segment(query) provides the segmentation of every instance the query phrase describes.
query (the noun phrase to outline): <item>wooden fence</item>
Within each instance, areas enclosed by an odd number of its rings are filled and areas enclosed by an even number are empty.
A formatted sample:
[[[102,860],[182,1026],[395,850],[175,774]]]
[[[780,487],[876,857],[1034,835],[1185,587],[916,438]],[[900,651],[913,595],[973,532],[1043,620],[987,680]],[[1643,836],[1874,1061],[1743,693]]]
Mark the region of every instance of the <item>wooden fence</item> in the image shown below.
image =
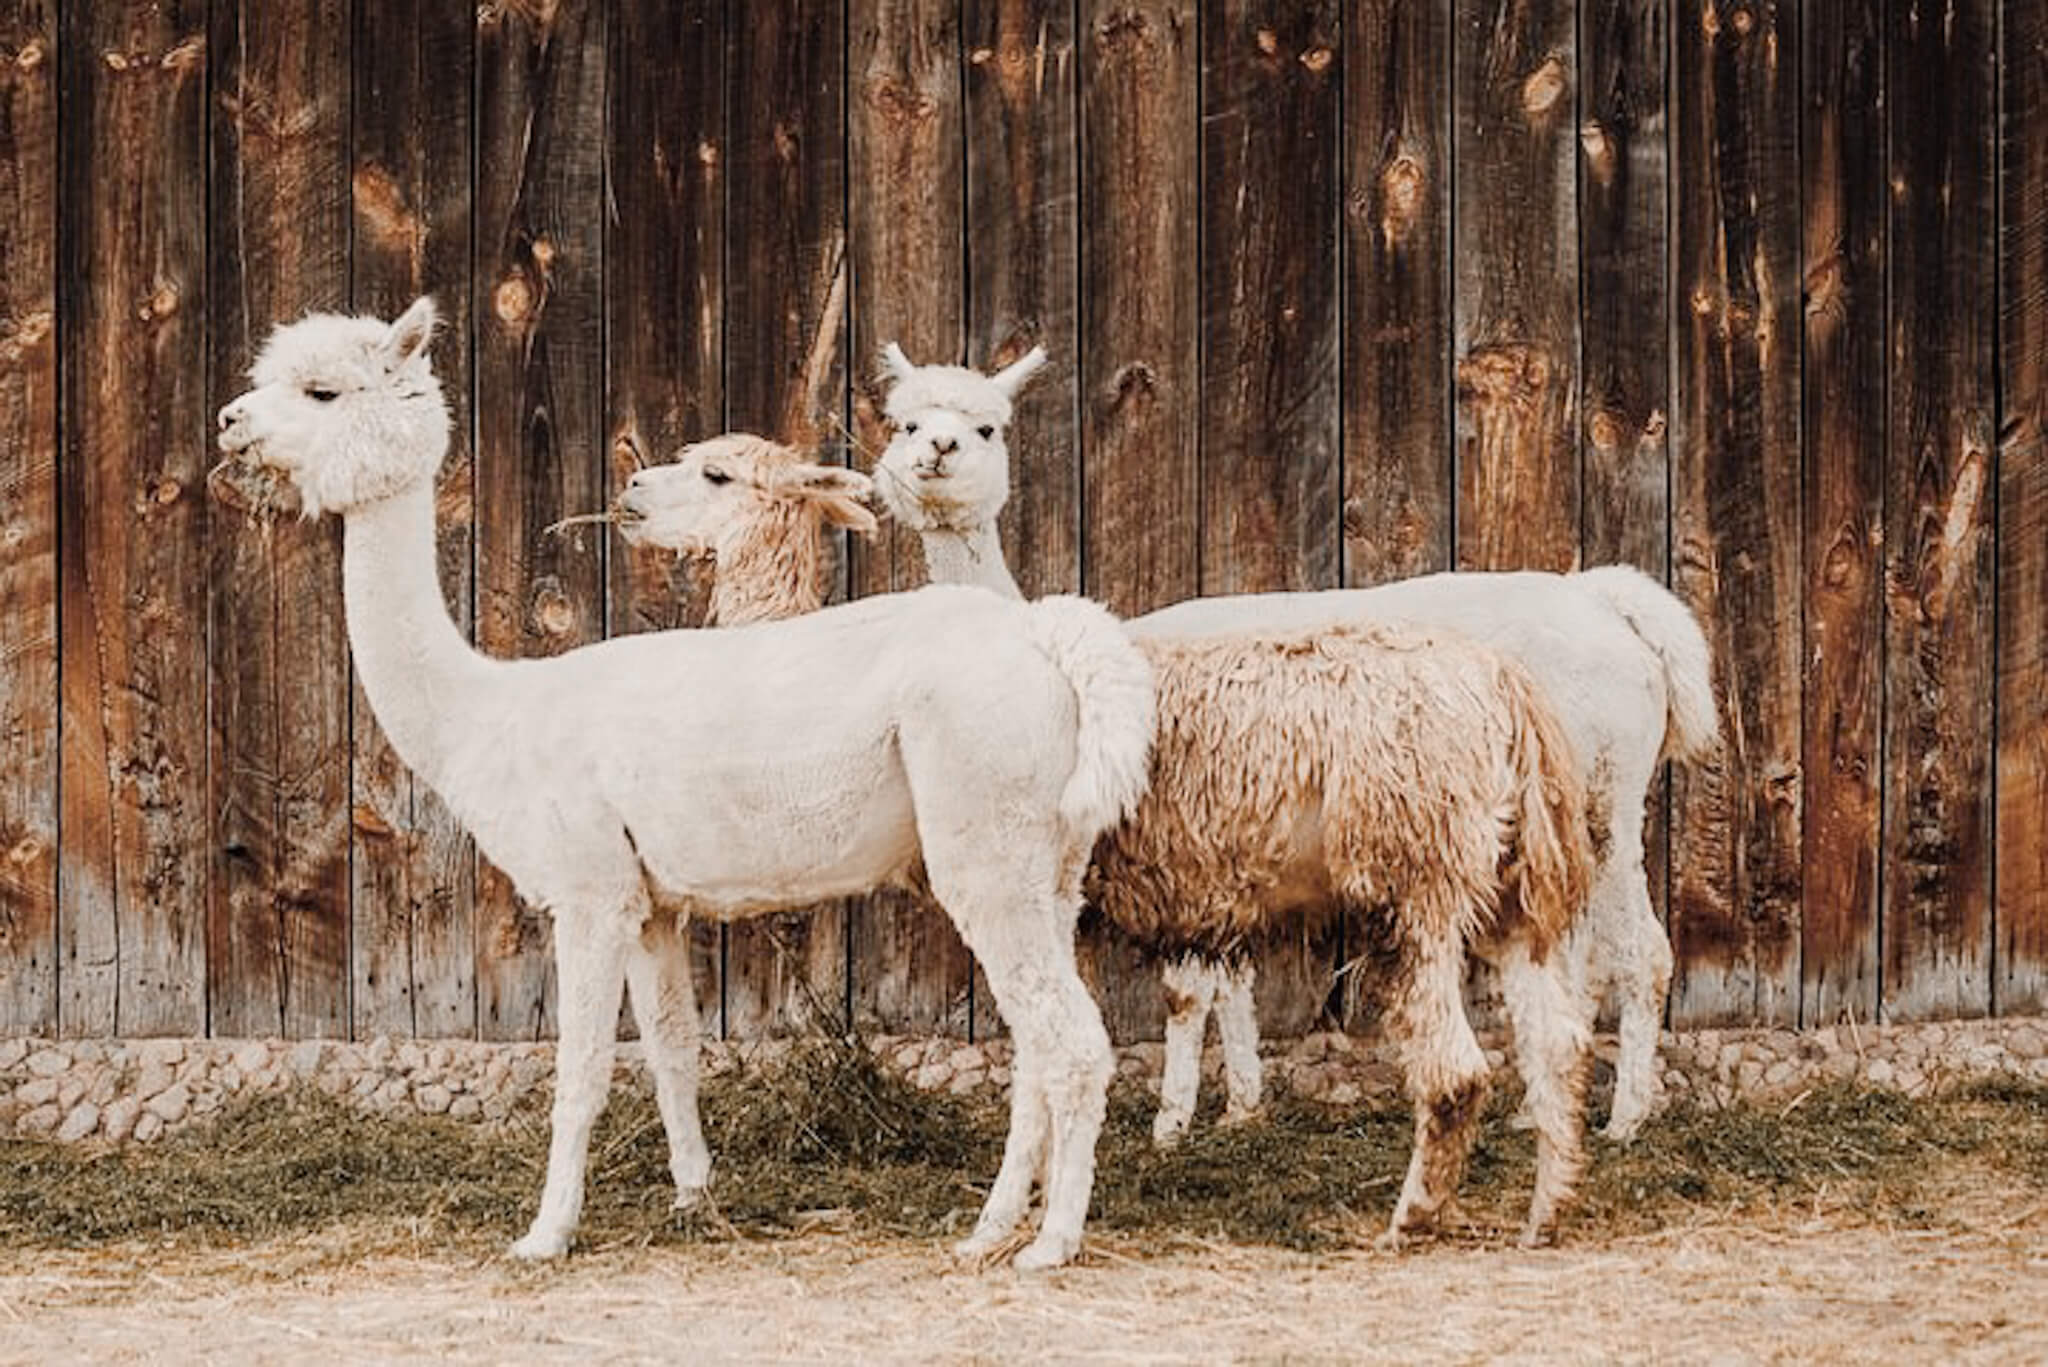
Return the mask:
[[[1202,593],[1369,583],[1435,569],[1631,561],[1673,581],[1710,627],[1730,742],[1726,766],[1683,776],[1654,815],[1657,885],[1681,959],[1674,1020],[1795,1022],[2039,1010],[2048,1003],[2048,18],[2039,0],[1579,0],[1058,0],[157,0],[0,0],[0,1032],[530,1036],[550,1029],[546,934],[384,743],[347,667],[333,526],[258,532],[202,495],[213,421],[270,324],[313,308],[391,311],[432,290],[453,322],[435,352],[459,413],[440,503],[443,584],[483,649],[527,656],[690,618],[692,595],[659,563],[541,529],[606,499],[628,434],[655,451],[732,426],[845,444],[832,417],[877,443],[877,348],[990,364],[1042,341],[1056,359],[1020,407],[1008,542],[1028,592],[1081,588],[1130,613]],[[944,921],[898,897],[699,933],[707,1017],[736,1037],[845,1011],[868,1027],[988,1031],[994,1019]],[[1320,1008],[1342,938],[1274,953],[1261,976],[1272,1025],[1299,1028]],[[1092,945],[1115,1032],[1157,1029],[1156,981],[1115,944]],[[918,553],[900,536],[854,553],[844,583],[856,595],[918,582]]]

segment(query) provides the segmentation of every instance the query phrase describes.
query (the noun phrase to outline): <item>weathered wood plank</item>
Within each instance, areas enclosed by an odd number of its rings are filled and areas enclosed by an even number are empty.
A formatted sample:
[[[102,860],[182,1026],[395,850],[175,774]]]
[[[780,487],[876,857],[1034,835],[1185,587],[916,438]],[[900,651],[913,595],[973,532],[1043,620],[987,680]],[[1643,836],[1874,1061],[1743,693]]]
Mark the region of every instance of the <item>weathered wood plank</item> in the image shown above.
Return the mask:
[[[1206,594],[1334,587],[1339,581],[1338,278],[1339,86],[1337,6],[1331,3],[1279,4],[1272,0],[1204,0],[1201,15],[1201,280],[1202,380],[1199,395],[1202,501],[1201,589]]]
[[[56,262],[58,105],[55,5],[39,0],[0,6],[0,522],[7,548],[0,567],[0,731],[6,742],[0,757],[0,984],[0,1036],[55,1033],[57,1025],[58,686],[56,525],[57,403]]]
[[[1582,269],[1581,342],[1582,562],[1588,565],[1625,563],[1668,581],[1670,348],[1667,113],[1668,39],[1664,5],[1655,0],[1591,0],[1581,7],[1579,40],[1582,71],[1579,180]],[[1647,882],[1660,918],[1668,908],[1668,783],[1660,777],[1648,795],[1644,841]]]
[[[602,7],[594,0],[566,0],[548,7],[507,6],[482,8],[477,32],[476,363],[477,634],[483,650],[498,656],[547,656],[599,638],[604,624],[604,544],[596,533],[555,538],[543,530],[563,515],[597,510],[605,494],[602,259],[605,42]],[[551,1031],[553,1007],[545,921],[517,901],[505,876],[484,864],[477,893],[479,1028],[485,1038],[526,1038]]]
[[[726,311],[728,425],[807,444],[830,437],[828,415],[843,417],[846,404],[846,185],[844,0],[815,4],[769,0],[749,7],[732,34],[726,85],[732,171],[728,189],[729,223],[745,226],[728,241]],[[724,1025],[728,1038],[787,1032],[819,1020],[843,1020],[848,1008],[845,907],[835,902],[808,912],[786,913],[728,925],[725,938]]]
[[[1885,429],[1885,215],[1882,7],[1871,0],[1820,0],[1804,10],[1801,39],[1806,97],[1802,105],[1804,235],[1804,429],[1806,434],[1803,803],[1802,1019],[1810,1023],[1874,1019],[1878,1003],[1878,853],[1881,787],[1880,737],[1883,703],[1883,604],[1881,594]]]
[[[2000,360],[2001,378],[1997,679],[1995,1008],[2002,1014],[2048,1011],[2048,119],[2048,12],[2027,0],[2005,0],[2000,59],[2003,100]]]
[[[1196,427],[1200,406],[1198,254],[1198,62],[1196,14],[1187,0],[1089,0],[1081,6],[1081,220],[1087,232],[1081,263],[1080,358],[1084,505],[1083,581],[1088,593],[1126,616],[1193,597],[1200,584],[1200,474]],[[1163,1032],[1164,1012],[1156,971],[1097,926],[1084,933],[1083,945],[1113,1039],[1156,1038]]]
[[[437,481],[437,562],[448,609],[464,632],[473,624],[473,474],[471,418],[472,119],[475,7],[460,0],[360,0],[356,7],[352,171],[353,309],[393,318],[423,292],[434,295],[444,320],[432,357],[453,417],[451,442]],[[398,760],[359,685],[353,689],[352,903],[353,1027],[356,1036],[472,1036],[477,1022],[474,846],[442,801]]]
[[[1894,5],[1888,9],[1886,107],[1889,124],[1891,242],[1886,524],[1887,665],[1883,861],[1886,900],[1881,991],[1887,1019],[1983,1014],[1990,1009],[1991,746],[1995,377],[1995,12],[1992,0],[1955,0],[1944,8]]]
[[[150,6],[75,5],[60,12],[59,335],[64,433],[59,475],[61,743],[59,1024],[65,1034],[198,1034],[204,1027],[207,848],[205,471],[212,458],[205,372],[206,6],[178,1]]]
[[[854,0],[850,7],[849,188],[854,428],[864,449],[878,453],[888,442],[877,357],[885,343],[896,341],[919,363],[965,360],[967,264],[962,50],[959,8],[952,0]],[[887,891],[853,902],[848,910],[853,1018],[861,1028],[965,1035],[969,1031],[973,962],[941,909],[928,899]],[[926,580],[916,536],[885,522],[878,538],[850,540],[854,588],[861,595],[915,586]]]
[[[610,27],[607,239],[605,319],[612,491],[629,478],[636,460],[669,461],[683,444],[715,435],[723,428],[723,259],[725,238],[724,99],[726,8],[710,0],[692,0],[669,6],[621,5]],[[610,635],[703,623],[711,576],[687,574],[669,552],[632,550],[614,538],[610,558]],[[702,920],[691,927],[696,989],[708,1030],[715,1034],[720,1020],[719,926]]]
[[[1200,589],[1206,594],[1336,587],[1341,576],[1338,209],[1341,117],[1338,6],[1279,4],[1271,0],[1205,0],[1201,10],[1201,381],[1198,401],[1202,518]],[[1322,1012],[1336,965],[1337,935],[1291,938],[1270,945],[1260,961],[1257,994],[1263,1028],[1295,1035],[1311,1027]]]
[[[1453,484],[1450,384],[1453,337],[1450,288],[1450,0],[1368,0],[1354,10],[1343,34],[1344,161],[1343,472],[1344,580],[1348,586],[1366,587],[1450,567]]]
[[[212,595],[209,650],[211,868],[207,945],[208,1032],[217,1036],[345,1037],[349,1029],[349,679],[339,582],[339,526],[334,520],[266,527],[218,504],[211,510],[208,543]],[[347,306],[349,242],[350,27],[347,0],[313,0],[304,5],[218,4],[211,11],[212,108],[207,331],[214,410],[243,391],[248,367],[275,322]]]
[[[1570,568],[1579,554],[1580,498],[1575,415],[1578,397],[1578,281],[1575,91],[1577,64],[1573,6],[1560,0],[1491,0],[1462,7],[1454,33],[1453,86],[1455,161],[1454,233],[1458,471],[1455,556],[1460,569]]]
[[[1672,1010],[1675,1023],[1745,1020],[1792,1023],[1798,1010],[1801,873],[1799,768],[1802,752],[1799,614],[1786,611],[1801,587],[1798,308],[1797,31],[1783,6],[1751,0],[1714,0],[1683,15],[1674,32],[1674,234],[1677,392],[1674,408],[1674,578],[1699,616],[1715,653],[1726,752],[1720,764],[1690,766],[1675,784],[1671,918],[1680,965]]]

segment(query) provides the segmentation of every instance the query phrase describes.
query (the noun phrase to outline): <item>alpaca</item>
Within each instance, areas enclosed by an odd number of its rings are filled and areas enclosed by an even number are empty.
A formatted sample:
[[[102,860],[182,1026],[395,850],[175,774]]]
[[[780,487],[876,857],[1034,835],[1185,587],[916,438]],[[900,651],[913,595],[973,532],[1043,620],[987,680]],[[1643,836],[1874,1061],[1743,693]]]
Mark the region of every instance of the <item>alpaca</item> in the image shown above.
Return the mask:
[[[1191,600],[1126,622],[1138,640],[1385,623],[1452,630],[1494,646],[1526,666],[1556,710],[1584,769],[1596,858],[1588,906],[1565,947],[1573,978],[1589,1003],[1618,1006],[1620,1052],[1607,1137],[1627,1143],[1653,1111],[1659,1090],[1655,1053],[1674,959],[1651,902],[1644,867],[1642,813],[1662,762],[1705,758],[1720,745],[1707,644],[1695,619],[1678,599],[1637,570],[1618,566],[1571,573],[1443,573],[1364,590],[1241,595]],[[914,366],[893,343],[884,350],[884,367],[893,383],[885,407],[895,431],[875,474],[890,513],[921,533],[933,582],[972,582],[1016,594],[996,537],[996,518],[1010,491],[1005,431],[1016,392],[1046,361],[1038,347],[994,375],[959,366]],[[1169,1139],[1184,1130],[1196,1104],[1200,1043],[1213,1005],[1222,1037],[1233,1116],[1257,1107],[1260,1081],[1250,965],[1230,974],[1195,962],[1170,969],[1167,1069],[1156,1133]]]
[[[1583,902],[1591,855],[1574,757],[1526,672],[1489,649],[1440,633],[1340,627],[1322,632],[1145,642],[1160,690],[1153,784],[1134,815],[1099,841],[1086,889],[1110,922],[1168,961],[1169,988],[1180,983],[1186,963],[1240,967],[1262,940],[1349,907],[1365,915],[1391,977],[1392,1016],[1417,1117],[1415,1150],[1388,1237],[1394,1239],[1425,1226],[1454,1190],[1478,1113],[1487,1071],[1460,997],[1468,946],[1501,967],[1539,1136],[1539,1177],[1524,1237],[1532,1242],[1551,1227],[1581,1167],[1580,1121],[1589,1027],[1576,1013],[1555,949]],[[673,528],[684,524],[651,489],[640,494],[636,535],[647,543],[686,547]]]
[[[707,1177],[696,1119],[696,1014],[683,932],[689,914],[728,920],[867,890],[922,862],[937,898],[981,961],[1017,1042],[1010,1130],[1000,1170],[963,1254],[979,1257],[1002,1245],[1026,1214],[1033,1177],[1045,1166],[1045,1216],[1019,1267],[1064,1263],[1079,1247],[1112,1062],[1107,1035],[1075,964],[1073,932],[1088,851],[1144,789],[1153,722],[1150,668],[1103,609],[1076,599],[1021,608],[979,590],[932,589],[865,600],[778,624],[626,636],[543,659],[497,661],[473,651],[448,616],[435,575],[432,479],[447,446],[449,414],[427,356],[435,309],[421,298],[396,321],[317,315],[276,329],[252,367],[253,388],[221,409],[219,441],[232,484],[268,486],[267,506],[343,518],[345,612],[354,662],[377,717],[403,760],[436,790],[525,898],[554,917],[560,1027],[548,1168],[536,1217],[512,1254],[547,1258],[566,1252],[580,1214],[590,1129],[607,1095],[622,986],[630,981],[683,1200]]]
[[[640,468],[620,491],[610,516],[629,545],[654,545],[709,560],[713,569],[709,622],[726,627],[784,619],[816,611],[823,603],[821,528],[831,525],[870,535],[878,524],[867,504],[873,490],[868,476],[850,469],[815,464],[797,449],[749,434],[730,434],[684,447],[676,463]]]

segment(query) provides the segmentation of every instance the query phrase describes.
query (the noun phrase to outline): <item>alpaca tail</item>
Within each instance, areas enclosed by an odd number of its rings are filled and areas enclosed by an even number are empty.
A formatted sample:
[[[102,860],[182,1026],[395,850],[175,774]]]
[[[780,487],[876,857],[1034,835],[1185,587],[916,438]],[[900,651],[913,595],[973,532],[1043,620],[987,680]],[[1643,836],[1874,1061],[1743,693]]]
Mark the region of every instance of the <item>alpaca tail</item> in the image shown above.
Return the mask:
[[[1716,752],[1721,744],[1719,718],[1713,690],[1711,653],[1698,621],[1684,603],[1664,587],[1634,567],[1615,565],[1579,572],[1571,580],[1606,602],[1661,661],[1667,692],[1667,720],[1661,758],[1675,760],[1701,759]]]
[[[1519,664],[1503,659],[1500,685],[1514,721],[1509,762],[1514,781],[1509,804],[1516,832],[1514,852],[1515,888],[1522,922],[1533,932],[1533,951],[1540,955],[1559,942],[1579,919],[1588,901],[1594,860],[1587,818],[1588,801],[1577,756],[1563,727],[1536,683]]]
[[[1031,605],[1032,637],[1074,688],[1078,704],[1075,766],[1061,798],[1062,814],[1072,830],[1090,842],[1133,810],[1149,786],[1149,761],[1154,732],[1155,694],[1151,665],[1108,611],[1087,599],[1056,595]]]

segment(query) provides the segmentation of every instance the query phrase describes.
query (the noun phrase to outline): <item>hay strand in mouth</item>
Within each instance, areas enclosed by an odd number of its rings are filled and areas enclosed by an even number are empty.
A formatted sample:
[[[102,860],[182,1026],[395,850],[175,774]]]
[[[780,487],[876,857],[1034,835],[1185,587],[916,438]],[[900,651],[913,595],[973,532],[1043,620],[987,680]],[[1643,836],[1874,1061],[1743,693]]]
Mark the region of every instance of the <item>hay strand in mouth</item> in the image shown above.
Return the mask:
[[[610,509],[602,512],[572,515],[554,522],[543,529],[543,535],[559,535],[566,529],[581,525],[594,524],[620,525],[632,520],[617,509]]]

